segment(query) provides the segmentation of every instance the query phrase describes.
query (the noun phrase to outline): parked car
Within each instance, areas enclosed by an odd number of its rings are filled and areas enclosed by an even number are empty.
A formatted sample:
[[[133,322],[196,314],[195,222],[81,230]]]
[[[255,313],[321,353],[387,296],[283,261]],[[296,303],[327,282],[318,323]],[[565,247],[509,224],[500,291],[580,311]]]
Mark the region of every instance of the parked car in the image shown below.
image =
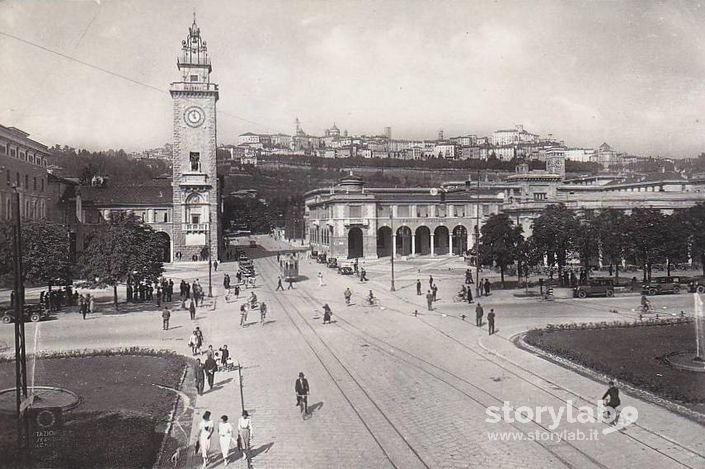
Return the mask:
[[[346,266],[340,266],[342,267],[338,267],[338,273],[344,275],[352,275],[354,274],[354,270],[352,267]]]
[[[642,285],[642,293],[652,295],[668,293],[672,293],[676,294],[680,292],[681,286],[680,277],[657,277],[652,279],[651,281]]]
[[[252,248],[256,248],[257,246],[257,244],[255,240],[250,240],[249,243],[249,247]]]
[[[697,277],[691,279],[688,283],[688,291],[691,293],[705,293],[705,278],[701,277]]]
[[[327,260],[327,264],[326,264],[328,268],[336,268],[338,267],[337,262],[337,258],[330,258]]]
[[[25,322],[31,321],[32,322],[37,322],[50,316],[49,312],[41,305],[25,305],[24,310],[24,318]],[[8,309],[3,312],[0,320],[6,325],[15,321],[15,313],[14,309]]]
[[[603,296],[610,297],[614,295],[614,280],[611,278],[593,278],[588,280],[588,284],[578,286],[573,289],[573,297],[582,298],[597,296]]]
[[[317,257],[317,262],[322,264],[326,263],[327,259],[327,257],[326,253],[319,253]]]

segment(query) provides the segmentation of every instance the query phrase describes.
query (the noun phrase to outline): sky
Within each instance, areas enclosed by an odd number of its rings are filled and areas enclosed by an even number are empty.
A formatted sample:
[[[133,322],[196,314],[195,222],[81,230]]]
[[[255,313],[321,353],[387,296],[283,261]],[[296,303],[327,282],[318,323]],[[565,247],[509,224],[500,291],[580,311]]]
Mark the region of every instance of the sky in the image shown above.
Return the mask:
[[[553,134],[571,147],[598,147],[604,140],[618,151],[642,155],[690,157],[705,151],[705,5],[695,1],[508,1],[388,0],[384,1],[310,0],[190,0],[0,0],[0,124],[29,131],[31,137],[48,145],[59,144],[92,149],[121,148],[132,151],[160,146],[172,139],[172,103],[168,85],[179,78],[175,62],[195,12],[213,64],[212,82],[219,83],[218,143],[234,143],[243,131],[293,133],[296,116],[307,133],[319,135],[334,123],[353,134],[380,134],[391,125],[393,138],[432,139],[443,128],[445,135],[484,135],[519,124],[539,135]]]

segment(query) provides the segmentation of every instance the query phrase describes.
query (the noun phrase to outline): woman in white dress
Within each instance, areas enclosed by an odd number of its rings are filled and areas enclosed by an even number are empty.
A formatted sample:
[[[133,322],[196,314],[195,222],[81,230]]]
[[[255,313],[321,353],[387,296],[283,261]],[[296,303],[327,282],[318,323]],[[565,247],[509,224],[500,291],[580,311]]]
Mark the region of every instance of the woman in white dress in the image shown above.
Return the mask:
[[[223,415],[220,422],[218,427],[220,448],[223,456],[224,465],[227,466],[229,462],[228,459],[229,451],[231,442],[233,438],[233,429],[232,425],[228,421],[228,415]]]
[[[203,467],[205,468],[208,463],[208,452],[210,448],[211,436],[214,430],[214,425],[210,418],[211,414],[210,411],[205,411],[202,417],[202,419],[199,425],[199,433],[198,440],[200,453],[203,458]]]

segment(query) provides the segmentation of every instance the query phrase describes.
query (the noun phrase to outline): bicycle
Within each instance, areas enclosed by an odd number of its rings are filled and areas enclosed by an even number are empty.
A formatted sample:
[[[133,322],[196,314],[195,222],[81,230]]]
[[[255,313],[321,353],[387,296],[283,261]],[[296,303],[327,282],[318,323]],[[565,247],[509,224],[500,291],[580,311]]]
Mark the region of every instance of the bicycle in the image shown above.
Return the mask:
[[[366,297],[365,300],[365,305],[368,306],[379,306],[379,299],[375,297],[374,298]]]

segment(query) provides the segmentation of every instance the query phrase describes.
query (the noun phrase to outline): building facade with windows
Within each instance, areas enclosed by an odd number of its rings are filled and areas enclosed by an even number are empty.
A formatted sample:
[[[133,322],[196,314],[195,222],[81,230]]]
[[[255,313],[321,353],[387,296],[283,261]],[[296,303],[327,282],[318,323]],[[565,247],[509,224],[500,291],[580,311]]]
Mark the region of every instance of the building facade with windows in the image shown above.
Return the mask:
[[[12,218],[12,198],[15,187],[19,193],[20,201],[20,217],[30,219],[49,219],[49,211],[53,205],[51,201],[51,193],[48,188],[47,158],[49,154],[48,148],[44,145],[29,138],[29,134],[19,129],[0,125],[0,220],[8,220]]]
[[[436,188],[367,188],[360,177],[350,175],[342,178],[334,188],[319,189],[305,193],[305,211],[306,237],[312,250],[335,258],[374,258],[390,256],[393,251],[398,256],[437,255],[464,255],[474,244],[475,226],[479,223],[480,228],[489,215],[499,211],[501,204],[496,192],[482,188],[479,193],[472,187],[445,193]]]

